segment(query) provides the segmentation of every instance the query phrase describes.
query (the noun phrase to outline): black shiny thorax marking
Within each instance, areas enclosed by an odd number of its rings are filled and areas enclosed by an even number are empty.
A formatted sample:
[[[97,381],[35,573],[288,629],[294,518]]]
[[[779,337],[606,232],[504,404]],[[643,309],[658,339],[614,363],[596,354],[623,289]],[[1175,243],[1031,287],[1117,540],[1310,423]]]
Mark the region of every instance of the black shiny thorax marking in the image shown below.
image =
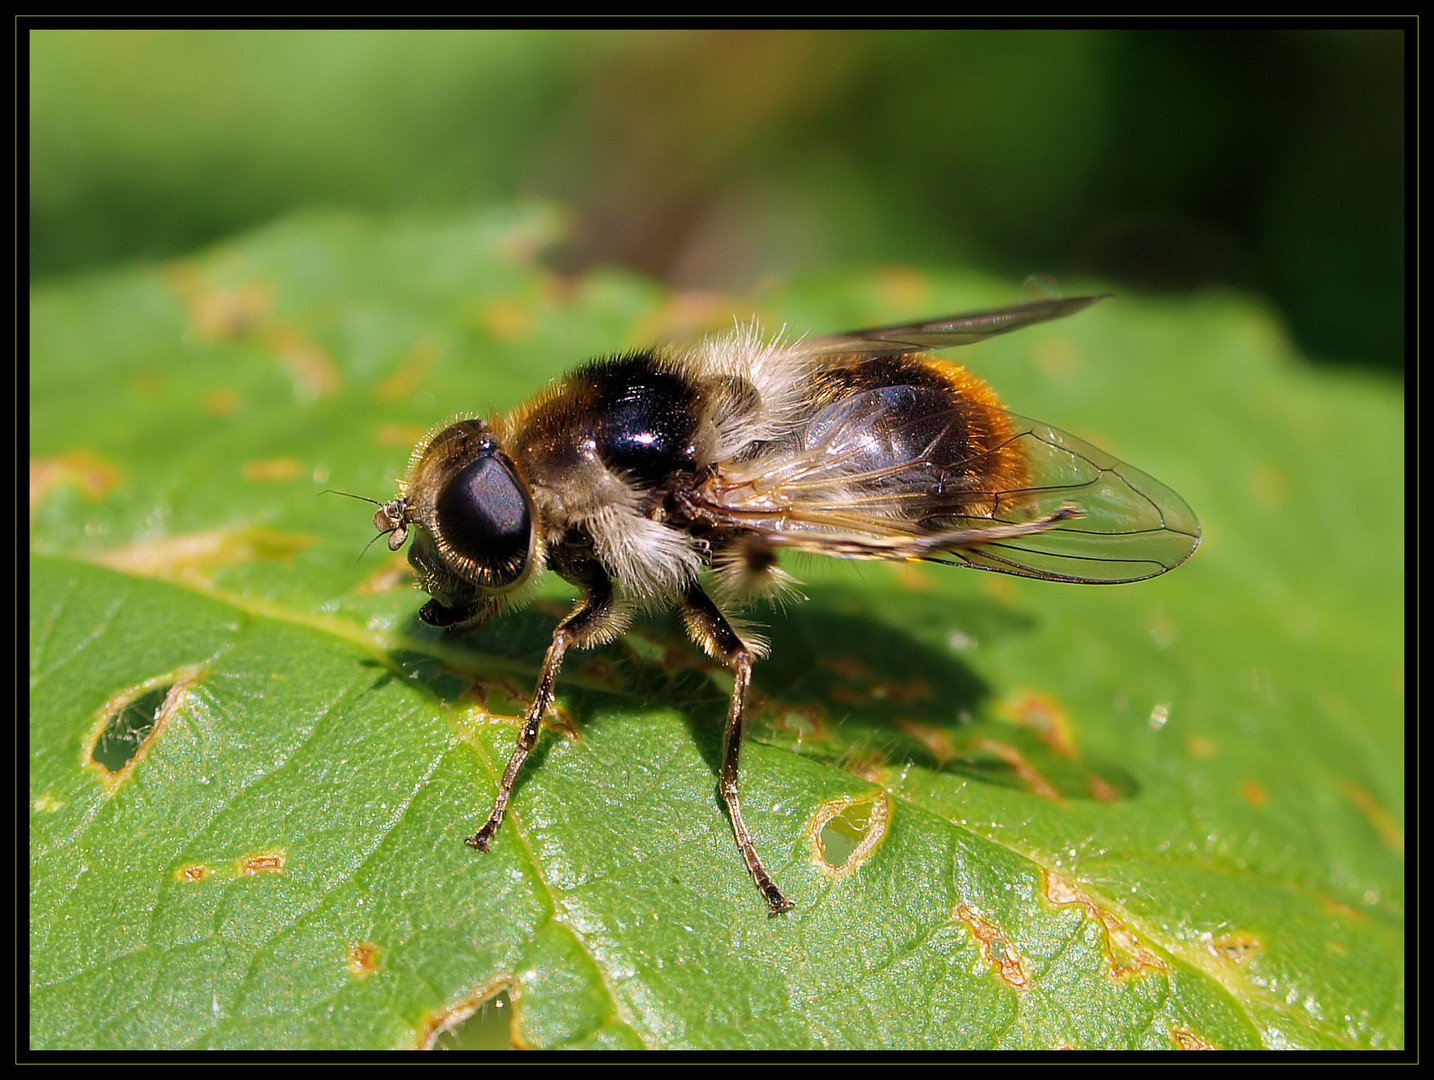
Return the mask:
[[[643,487],[654,488],[673,472],[695,468],[695,438],[699,421],[698,392],[683,378],[663,368],[654,353],[644,352],[594,362],[577,371],[575,378],[587,384],[591,396],[591,432],[598,457],[606,465]]]

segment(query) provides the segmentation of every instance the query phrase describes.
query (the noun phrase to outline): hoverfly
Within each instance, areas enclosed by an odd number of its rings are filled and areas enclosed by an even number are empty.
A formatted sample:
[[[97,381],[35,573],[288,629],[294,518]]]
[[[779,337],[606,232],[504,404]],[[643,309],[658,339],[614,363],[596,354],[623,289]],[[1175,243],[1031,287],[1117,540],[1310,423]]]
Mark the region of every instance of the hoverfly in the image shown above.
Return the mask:
[[[719,787],[742,858],[774,915],[792,907],[762,864],[740,810],[738,777],[746,698],[754,662],[766,654],[767,642],[738,627],[726,612],[737,599],[781,587],[780,553],[794,551],[857,559],[926,560],[1061,582],[1109,583],[1145,580],[1178,566],[1197,548],[1201,533],[1194,513],[1173,490],[1078,438],[1007,411],[984,380],[924,351],[967,344],[1081,311],[1102,296],[1047,300],[1003,309],[787,342],[739,330],[686,348],[655,348],[593,361],[577,368],[504,418],[458,420],[432,432],[415,448],[397,497],[380,505],[373,521],[395,552],[410,538],[409,559],[429,600],[418,613],[424,622],[457,632],[479,627],[524,597],[548,569],[580,587],[583,595],[555,631],[490,815],[467,843],[486,852],[502,821],[517,777],[535,742],[566,652],[605,644],[621,635],[639,610],[678,606],[694,642],[734,672]]]

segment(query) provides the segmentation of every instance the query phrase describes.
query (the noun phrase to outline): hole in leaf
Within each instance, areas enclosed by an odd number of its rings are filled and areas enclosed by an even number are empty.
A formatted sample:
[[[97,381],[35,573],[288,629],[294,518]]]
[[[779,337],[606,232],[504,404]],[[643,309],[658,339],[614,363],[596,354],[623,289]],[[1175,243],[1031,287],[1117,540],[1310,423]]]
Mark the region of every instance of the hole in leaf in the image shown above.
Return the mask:
[[[871,803],[849,805],[845,811],[828,821],[819,834],[819,841],[825,862],[834,869],[842,867],[850,858],[868,831]]]
[[[841,799],[824,804],[810,822],[809,829],[822,868],[832,874],[845,875],[870,858],[885,837],[890,823],[891,804],[884,791],[856,800]]]
[[[431,1049],[456,1050],[508,1050],[513,1048],[511,1028],[513,1014],[511,1001],[507,991],[503,990],[477,1007],[470,1015],[453,1026],[440,1029],[431,1045]]]
[[[93,761],[112,773],[118,772],[132,760],[157,725],[172,684],[157,687],[147,691],[115,712],[106,723],[92,750]]]
[[[110,698],[101,709],[85,740],[81,753],[81,764],[92,771],[110,792],[116,790],[142,761],[187,697],[189,692],[205,675],[205,665],[186,665],[129,687]]]

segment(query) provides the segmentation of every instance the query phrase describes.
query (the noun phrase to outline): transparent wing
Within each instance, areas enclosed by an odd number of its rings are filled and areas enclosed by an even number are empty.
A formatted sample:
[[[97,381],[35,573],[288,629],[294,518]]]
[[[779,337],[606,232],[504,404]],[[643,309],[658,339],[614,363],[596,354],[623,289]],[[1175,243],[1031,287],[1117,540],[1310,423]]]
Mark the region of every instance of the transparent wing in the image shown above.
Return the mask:
[[[1090,583],[1130,582],[1156,576],[1182,563],[1197,547],[1201,531],[1194,513],[1173,490],[1132,466],[1055,427],[1009,414],[1006,436],[977,449],[940,393],[901,385],[856,394],[820,414],[791,445],[740,463],[726,463],[696,494],[708,521],[762,531],[773,545],[852,558],[923,559],[1043,579]]]
[[[1154,577],[1184,562],[1200,543],[1200,527],[1194,512],[1176,492],[1156,479],[1087,442],[1047,424],[1012,415],[1017,433],[1014,438],[1027,462],[1029,480],[1024,490],[1005,492],[996,519],[1014,522],[1051,515],[1069,503],[1077,507],[1082,515],[1032,535],[948,550],[941,561],[1036,578],[1091,583],[1119,583]]]
[[[1035,324],[1069,316],[1105,299],[1109,294],[1046,300],[996,310],[956,315],[928,321],[879,327],[813,338],[803,343],[814,355],[858,353],[866,357],[945,348],[974,343]]]

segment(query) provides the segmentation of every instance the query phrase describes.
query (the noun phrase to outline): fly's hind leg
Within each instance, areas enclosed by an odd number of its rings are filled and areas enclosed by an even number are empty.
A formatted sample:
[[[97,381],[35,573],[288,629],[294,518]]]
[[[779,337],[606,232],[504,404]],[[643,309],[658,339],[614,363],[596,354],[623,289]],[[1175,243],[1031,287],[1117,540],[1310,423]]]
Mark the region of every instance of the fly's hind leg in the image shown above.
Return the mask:
[[[739,801],[739,765],[747,688],[750,684],[754,652],[740,638],[728,620],[705,593],[694,584],[683,597],[684,619],[690,635],[710,655],[725,662],[734,671],[734,684],[725,731],[719,790],[728,812],[739,850],[754,881],[769,905],[769,914],[776,915],[793,907],[769,876],[756,852],[751,835],[742,817]]]
[[[466,843],[470,846],[485,852],[502,821],[517,777],[539,734],[542,719],[553,701],[554,684],[565,654],[569,648],[584,648],[601,644],[611,639],[618,630],[621,621],[616,610],[610,579],[594,563],[587,567],[591,572],[585,583],[590,590],[557,628],[545,657],[533,698],[526,712],[516,747],[503,774],[494,805],[486,822]]]

